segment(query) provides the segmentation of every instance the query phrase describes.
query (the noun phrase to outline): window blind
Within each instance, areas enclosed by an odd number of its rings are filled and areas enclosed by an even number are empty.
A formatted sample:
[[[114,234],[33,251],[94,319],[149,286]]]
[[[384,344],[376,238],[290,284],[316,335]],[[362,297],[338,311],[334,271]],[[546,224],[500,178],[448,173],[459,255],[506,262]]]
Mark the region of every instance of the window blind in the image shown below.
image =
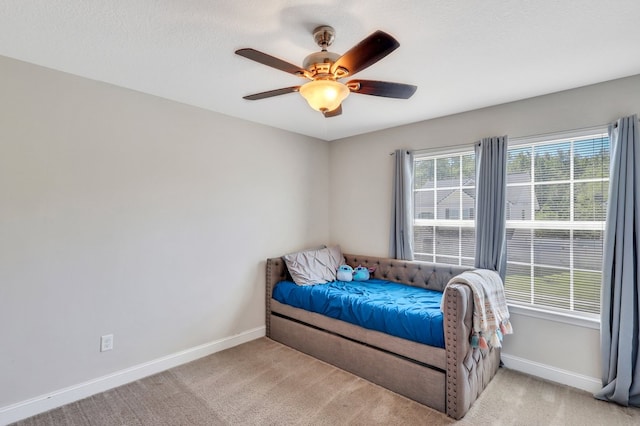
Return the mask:
[[[599,314],[602,271],[602,256],[609,177],[609,140],[605,132],[583,137],[516,145],[508,150],[507,171],[507,273],[505,285],[507,297],[511,302],[584,314]]]
[[[599,315],[604,231],[608,196],[610,143],[605,129],[598,129],[586,134],[538,137],[509,144],[507,163],[506,223],[507,245],[507,271],[505,287],[509,303],[592,317]],[[414,161],[414,258],[424,261],[473,266],[475,254],[475,154],[471,148],[463,147],[457,152],[416,155]]]
[[[416,156],[414,166],[414,257],[418,260],[451,264],[473,266],[475,251],[475,231],[474,227],[475,209],[475,154],[468,150],[459,153],[430,156]]]

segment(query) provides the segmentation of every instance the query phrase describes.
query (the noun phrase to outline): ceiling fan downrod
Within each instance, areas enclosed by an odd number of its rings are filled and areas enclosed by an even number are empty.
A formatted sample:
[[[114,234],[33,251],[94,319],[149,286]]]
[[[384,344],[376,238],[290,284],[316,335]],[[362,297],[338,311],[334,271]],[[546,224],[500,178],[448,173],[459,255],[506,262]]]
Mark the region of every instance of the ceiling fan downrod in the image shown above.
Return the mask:
[[[335,39],[335,31],[333,27],[327,25],[323,25],[315,28],[313,31],[314,40],[323,51],[326,51],[328,47],[332,44]]]

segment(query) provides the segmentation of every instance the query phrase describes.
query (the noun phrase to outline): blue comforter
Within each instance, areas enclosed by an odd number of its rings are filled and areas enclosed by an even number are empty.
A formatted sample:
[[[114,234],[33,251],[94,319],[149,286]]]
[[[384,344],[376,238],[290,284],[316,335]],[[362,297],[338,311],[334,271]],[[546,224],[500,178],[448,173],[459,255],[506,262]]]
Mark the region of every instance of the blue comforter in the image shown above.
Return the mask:
[[[444,348],[443,315],[439,307],[443,293],[377,279],[372,279],[367,281],[337,282],[307,286],[299,286],[289,281],[278,282],[273,291],[273,298],[285,304],[321,314],[367,328],[432,346]]]

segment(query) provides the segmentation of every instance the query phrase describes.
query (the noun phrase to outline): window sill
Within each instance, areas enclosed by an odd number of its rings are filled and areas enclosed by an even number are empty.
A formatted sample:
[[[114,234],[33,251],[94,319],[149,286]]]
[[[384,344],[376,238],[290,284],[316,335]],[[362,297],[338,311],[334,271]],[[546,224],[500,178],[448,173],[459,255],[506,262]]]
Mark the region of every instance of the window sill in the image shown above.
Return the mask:
[[[597,316],[592,318],[545,310],[527,306],[508,304],[508,306],[510,313],[525,316],[568,324],[586,328],[595,329],[600,330],[600,320]]]

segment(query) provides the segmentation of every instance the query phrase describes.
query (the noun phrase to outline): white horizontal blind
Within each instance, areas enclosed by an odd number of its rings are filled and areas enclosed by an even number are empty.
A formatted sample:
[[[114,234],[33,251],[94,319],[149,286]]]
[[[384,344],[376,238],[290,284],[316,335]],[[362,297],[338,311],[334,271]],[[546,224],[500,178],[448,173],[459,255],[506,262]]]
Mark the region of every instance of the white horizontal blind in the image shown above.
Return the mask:
[[[574,138],[566,138],[512,146],[508,150],[507,175],[507,273],[505,288],[509,302],[587,315],[599,314],[602,271],[602,255],[609,181],[609,139],[604,130],[600,133]]]
[[[608,196],[610,143],[605,129],[598,129],[588,133],[583,132],[574,137],[570,135],[537,137],[509,144],[507,165],[507,272],[505,287],[509,303],[594,317],[599,314],[603,245]],[[472,148],[462,148],[457,152],[417,155],[414,161],[414,256],[418,260],[473,266],[475,254],[475,157]]]
[[[414,160],[414,256],[416,260],[473,266],[475,254],[475,156],[473,151],[468,149],[461,152],[450,154],[416,156]]]

